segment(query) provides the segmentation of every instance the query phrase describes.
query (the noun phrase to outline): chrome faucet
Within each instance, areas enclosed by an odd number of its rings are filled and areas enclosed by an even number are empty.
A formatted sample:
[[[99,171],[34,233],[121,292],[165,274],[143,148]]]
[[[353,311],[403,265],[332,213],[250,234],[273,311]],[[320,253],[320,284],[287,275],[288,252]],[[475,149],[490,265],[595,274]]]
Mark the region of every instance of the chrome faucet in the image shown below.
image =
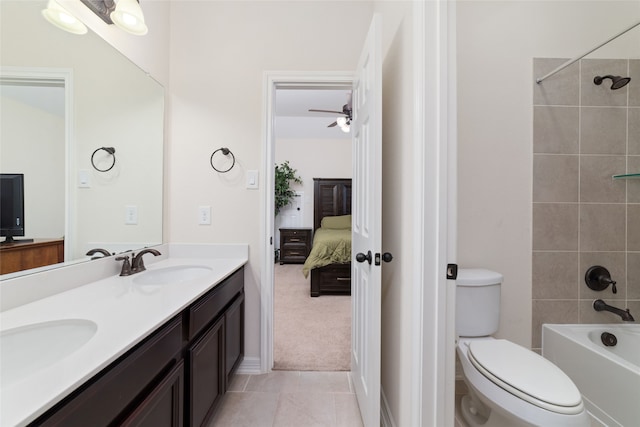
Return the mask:
[[[620,316],[623,321],[633,321],[635,320],[631,314],[628,308],[625,310],[611,306],[607,304],[601,299],[598,299],[593,302],[593,308],[597,311],[607,311],[611,312]]]
[[[136,254],[132,254],[132,260],[131,264],[132,274],[147,270],[146,269],[143,260],[143,255],[147,253],[152,253],[155,257],[161,255],[161,253],[154,249],[149,248],[141,250],[136,256]]]
[[[86,254],[86,256],[92,256],[91,260],[101,258],[113,255],[106,250],[101,248],[90,249]],[[95,256],[93,255],[98,254],[98,253],[103,255],[103,257]]]

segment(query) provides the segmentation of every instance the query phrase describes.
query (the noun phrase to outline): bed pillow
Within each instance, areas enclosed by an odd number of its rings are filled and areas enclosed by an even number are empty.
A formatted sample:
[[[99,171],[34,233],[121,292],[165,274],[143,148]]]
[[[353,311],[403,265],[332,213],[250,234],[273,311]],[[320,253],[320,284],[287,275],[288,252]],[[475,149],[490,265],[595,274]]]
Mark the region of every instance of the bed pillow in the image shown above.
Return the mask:
[[[343,215],[341,216],[328,216],[324,217],[321,221],[321,227],[331,229],[342,229],[351,228],[351,215]]]

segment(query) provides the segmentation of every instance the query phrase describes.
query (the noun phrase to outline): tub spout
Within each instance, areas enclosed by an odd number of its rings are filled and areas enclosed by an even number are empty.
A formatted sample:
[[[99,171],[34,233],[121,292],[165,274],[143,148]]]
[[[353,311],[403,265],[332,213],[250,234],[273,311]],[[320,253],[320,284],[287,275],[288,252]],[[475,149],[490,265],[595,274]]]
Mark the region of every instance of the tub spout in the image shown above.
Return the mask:
[[[635,320],[630,313],[628,308],[625,310],[611,306],[607,304],[601,299],[598,299],[593,302],[593,308],[597,311],[607,311],[611,312],[620,316],[623,321],[633,321]]]

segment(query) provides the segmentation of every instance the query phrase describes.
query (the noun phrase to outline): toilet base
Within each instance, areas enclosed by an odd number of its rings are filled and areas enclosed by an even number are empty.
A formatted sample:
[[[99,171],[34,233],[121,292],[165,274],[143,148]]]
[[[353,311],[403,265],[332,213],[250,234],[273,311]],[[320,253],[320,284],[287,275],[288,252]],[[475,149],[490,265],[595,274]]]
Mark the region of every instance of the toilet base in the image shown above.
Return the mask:
[[[467,384],[469,389],[469,394],[462,397],[460,411],[463,418],[469,427],[523,427],[532,426],[532,424],[527,423],[520,419],[509,416],[487,406],[478,396],[471,386]]]

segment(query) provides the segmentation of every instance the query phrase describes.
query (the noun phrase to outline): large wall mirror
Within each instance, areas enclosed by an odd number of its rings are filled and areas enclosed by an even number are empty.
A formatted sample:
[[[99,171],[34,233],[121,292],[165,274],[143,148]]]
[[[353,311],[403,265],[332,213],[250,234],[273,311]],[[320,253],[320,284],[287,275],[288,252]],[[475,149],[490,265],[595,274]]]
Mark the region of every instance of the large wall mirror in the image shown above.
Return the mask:
[[[1,68],[0,119],[0,173],[24,174],[25,208],[25,239],[64,239],[64,262],[88,261],[87,250],[101,248],[114,253],[162,243],[163,145],[164,88],[96,34],[73,35],[54,27],[42,18],[41,12],[47,1],[1,1],[0,5],[0,64]],[[102,147],[116,150],[112,154]]]

